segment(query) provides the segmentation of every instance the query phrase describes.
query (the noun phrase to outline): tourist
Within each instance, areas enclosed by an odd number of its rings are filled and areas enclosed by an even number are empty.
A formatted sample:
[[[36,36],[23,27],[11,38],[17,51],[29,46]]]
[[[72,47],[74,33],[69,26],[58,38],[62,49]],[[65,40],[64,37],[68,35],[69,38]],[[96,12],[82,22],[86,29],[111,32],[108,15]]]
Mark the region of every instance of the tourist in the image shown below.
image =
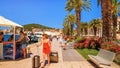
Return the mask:
[[[8,40],[9,42],[13,41],[14,37],[14,34],[12,34]]]
[[[60,34],[59,40],[59,44],[61,48],[62,47],[63,39],[62,34]]]
[[[1,44],[4,40],[3,32],[0,32],[0,42]]]
[[[46,57],[47,57],[48,63],[47,65],[49,66],[50,62],[50,58],[51,48],[51,44],[50,39],[49,39],[47,34],[43,34],[43,37],[42,37],[40,45],[43,45],[43,65],[42,63],[41,67],[44,67],[44,65]]]
[[[64,36],[64,42],[63,40],[64,48],[62,49],[66,50],[67,42],[67,36]]]
[[[59,37],[58,34],[56,37],[56,38],[58,42]]]
[[[30,41],[29,37],[28,37],[27,33],[23,34],[25,35],[26,43],[26,45],[28,45]]]
[[[31,58],[30,57],[32,54],[30,47],[31,46],[27,46],[26,48],[27,52],[27,58]]]
[[[74,45],[75,41],[73,36],[71,36],[70,39],[71,41],[72,39],[71,44],[74,49]]]
[[[29,37],[28,37],[27,33],[24,34],[25,36],[26,41],[25,39],[26,43],[26,47],[27,57],[28,59],[32,53],[31,54],[30,47],[28,45],[30,41]]]
[[[21,45],[23,56],[23,58],[26,58],[27,54],[26,56],[27,53],[26,48],[26,39],[23,31],[20,31],[20,36],[18,40],[15,42],[19,42]]]
[[[53,38],[50,34],[49,38],[52,43]]]

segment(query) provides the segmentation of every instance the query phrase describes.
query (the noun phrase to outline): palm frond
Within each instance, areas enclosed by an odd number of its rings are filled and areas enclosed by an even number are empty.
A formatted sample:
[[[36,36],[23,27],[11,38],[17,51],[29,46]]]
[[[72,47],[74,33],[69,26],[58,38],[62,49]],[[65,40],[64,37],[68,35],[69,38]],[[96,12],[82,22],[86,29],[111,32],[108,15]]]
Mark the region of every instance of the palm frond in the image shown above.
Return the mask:
[[[91,9],[91,1],[89,0],[83,0],[82,4],[82,8],[85,10],[90,11]]]
[[[69,12],[71,12],[74,8],[74,6],[72,0],[68,0],[66,4],[65,10]]]
[[[101,0],[97,0],[97,4],[98,6],[101,5]]]
[[[112,0],[112,13],[113,15],[117,15],[120,11],[120,2],[117,0]]]

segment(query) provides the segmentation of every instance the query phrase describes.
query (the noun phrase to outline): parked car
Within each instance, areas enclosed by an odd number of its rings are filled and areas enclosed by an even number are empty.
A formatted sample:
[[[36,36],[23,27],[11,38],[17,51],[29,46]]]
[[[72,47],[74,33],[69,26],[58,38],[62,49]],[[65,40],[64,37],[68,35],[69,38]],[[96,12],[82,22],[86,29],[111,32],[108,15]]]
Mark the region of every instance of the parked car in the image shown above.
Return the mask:
[[[42,37],[43,32],[35,32],[34,35],[35,36],[39,38]]]

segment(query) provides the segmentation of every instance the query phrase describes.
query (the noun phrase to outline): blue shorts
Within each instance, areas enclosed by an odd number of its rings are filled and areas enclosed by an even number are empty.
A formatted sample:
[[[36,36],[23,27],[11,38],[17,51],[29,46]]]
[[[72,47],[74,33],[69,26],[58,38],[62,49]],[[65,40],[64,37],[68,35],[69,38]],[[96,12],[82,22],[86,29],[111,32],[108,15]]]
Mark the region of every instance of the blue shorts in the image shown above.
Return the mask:
[[[27,45],[26,44],[22,44],[22,49],[26,48]]]

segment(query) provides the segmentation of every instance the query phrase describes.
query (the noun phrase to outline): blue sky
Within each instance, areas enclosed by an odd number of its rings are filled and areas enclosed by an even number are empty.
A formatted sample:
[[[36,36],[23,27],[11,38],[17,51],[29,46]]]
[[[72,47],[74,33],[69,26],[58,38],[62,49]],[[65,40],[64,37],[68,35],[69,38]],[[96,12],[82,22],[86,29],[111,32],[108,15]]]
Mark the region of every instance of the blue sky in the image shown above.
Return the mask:
[[[63,21],[66,15],[67,15],[67,11],[65,11],[65,7],[66,3],[67,0],[0,0],[0,16],[4,16],[4,17],[13,21],[21,25],[23,25],[33,23],[41,24],[47,26],[57,28],[62,28]],[[91,10],[90,12],[84,11],[82,11],[81,17],[81,21],[86,22],[88,22],[92,20],[92,19],[101,18],[101,11],[100,7],[97,6],[97,0],[91,0],[92,5]]]

